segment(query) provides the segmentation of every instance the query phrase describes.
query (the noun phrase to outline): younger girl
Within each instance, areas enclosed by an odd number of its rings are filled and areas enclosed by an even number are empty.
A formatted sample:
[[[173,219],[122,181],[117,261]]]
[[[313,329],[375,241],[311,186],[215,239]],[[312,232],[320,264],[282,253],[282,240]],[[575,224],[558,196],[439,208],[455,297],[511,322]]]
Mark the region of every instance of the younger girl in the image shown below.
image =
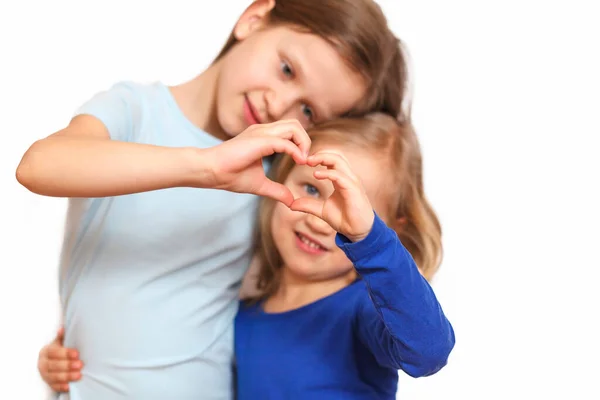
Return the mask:
[[[389,116],[375,114],[363,119],[342,119],[311,129],[312,153],[305,165],[298,165],[288,156],[282,157],[273,169],[275,181],[286,184],[296,199],[290,208],[270,199],[264,199],[260,213],[260,231],[257,251],[262,262],[258,282],[261,296],[241,304],[235,323],[235,353],[237,369],[237,393],[239,399],[395,399],[399,369],[414,377],[432,375],[444,366],[454,345],[454,332],[425,277],[431,278],[439,266],[441,250],[439,223],[423,192],[421,156],[416,136],[407,124],[399,125]],[[41,368],[42,376],[47,379],[49,370]]]
[[[423,193],[421,157],[417,138],[408,125],[398,126],[392,118],[379,114],[363,119],[343,119],[323,125],[311,131],[312,145],[308,165],[295,165],[292,159],[284,157],[274,169],[274,179],[288,186],[296,199],[290,208],[268,199],[264,200],[260,215],[261,234],[258,249],[262,267],[258,283],[265,294],[252,303],[242,305],[236,318],[235,335],[235,351],[239,399],[395,399],[399,368],[414,377],[431,375],[443,367],[454,344],[454,333],[427,281],[420,275],[431,278],[438,267],[441,248],[439,223]],[[327,167],[314,170],[313,166]]]
[[[70,400],[177,398],[223,399],[231,397],[231,363],[233,352],[233,325],[238,306],[238,287],[251,259],[251,237],[259,198],[255,194],[272,197],[288,205],[294,200],[290,191],[265,179],[259,157],[278,152],[294,153],[296,161],[303,164],[311,142],[303,129],[341,115],[379,110],[395,116],[401,112],[406,77],[402,52],[379,7],[371,0],[256,0],[242,13],[226,45],[213,64],[189,82],[171,88],[161,84],[120,83],[88,100],[65,128],[31,145],[16,171],[19,182],[37,194],[70,198],[60,266],[60,290],[66,346],[77,348],[86,364],[82,379],[70,386]]]

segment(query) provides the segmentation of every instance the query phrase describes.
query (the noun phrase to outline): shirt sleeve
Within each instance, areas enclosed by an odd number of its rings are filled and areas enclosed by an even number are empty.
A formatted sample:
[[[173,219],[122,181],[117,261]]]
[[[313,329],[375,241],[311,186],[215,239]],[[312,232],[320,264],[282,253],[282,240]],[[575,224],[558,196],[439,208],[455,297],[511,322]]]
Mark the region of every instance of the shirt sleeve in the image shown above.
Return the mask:
[[[140,131],[136,127],[141,119],[141,104],[140,97],[135,84],[128,82],[122,82],[114,85],[109,89],[96,94],[86,102],[75,112],[75,116],[84,114],[93,116],[98,119],[104,124],[108,131],[111,139],[116,140],[130,142],[135,142],[137,138],[135,133]]]
[[[360,304],[357,319],[358,338],[370,349],[380,365],[402,370],[409,375],[415,377],[432,375],[446,365],[449,355],[455,344],[454,330],[445,315],[430,285],[421,275],[412,257],[399,240],[398,235],[375,214],[374,225],[369,235],[360,242],[353,243],[341,234],[336,235],[336,243],[347,255],[366,284],[370,297]]]

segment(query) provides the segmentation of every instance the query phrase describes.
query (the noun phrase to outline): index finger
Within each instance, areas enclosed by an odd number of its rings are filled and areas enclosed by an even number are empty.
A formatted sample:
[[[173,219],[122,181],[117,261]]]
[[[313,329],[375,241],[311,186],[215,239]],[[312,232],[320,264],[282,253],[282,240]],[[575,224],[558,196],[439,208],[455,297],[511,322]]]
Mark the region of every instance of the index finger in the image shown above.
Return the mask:
[[[286,153],[292,157],[297,164],[302,164],[305,160],[299,148],[293,144],[288,140],[282,138],[276,137],[263,137],[261,145],[262,146],[261,153],[261,157],[267,157],[275,153]]]
[[[352,170],[349,162],[344,155],[336,151],[332,150],[322,150],[312,155],[307,158],[307,164],[312,167],[320,165],[327,167],[329,169],[333,169],[341,172],[346,175],[350,178],[356,181],[358,180]]]
[[[292,140],[300,149],[305,159],[308,155],[311,144],[311,140],[307,132],[297,120],[282,120],[269,125],[268,132],[269,134]]]
[[[78,360],[79,356],[78,351],[75,349],[68,348],[61,346],[52,345],[47,348],[46,355],[48,359],[63,360]]]

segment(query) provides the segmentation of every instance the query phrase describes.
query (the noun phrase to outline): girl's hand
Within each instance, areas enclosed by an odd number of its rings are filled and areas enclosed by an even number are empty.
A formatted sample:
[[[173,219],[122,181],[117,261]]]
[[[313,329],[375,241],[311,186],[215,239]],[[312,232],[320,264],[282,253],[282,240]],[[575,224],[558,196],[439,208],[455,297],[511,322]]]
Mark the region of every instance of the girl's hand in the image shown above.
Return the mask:
[[[79,360],[77,350],[63,347],[64,328],[60,328],[54,340],[42,348],[39,354],[38,365],[39,372],[43,380],[56,392],[65,392],[69,391],[69,382],[76,381],[81,378],[81,370],[83,363]]]
[[[314,177],[321,180],[328,179],[333,183],[334,191],[330,197],[324,200],[306,197],[296,199],[290,208],[295,211],[300,211],[312,214],[324,220],[335,230],[353,242],[362,241],[370,232],[374,222],[374,212],[371,204],[359,179],[351,170],[348,162],[342,154],[332,151],[325,150],[316,153],[307,159],[307,164],[314,167],[319,165],[326,166],[327,170],[321,169],[314,172]]]
[[[286,153],[292,156],[297,164],[305,164],[311,142],[307,133],[297,120],[286,120],[268,124],[252,125],[239,135],[213,148],[212,156],[214,179],[214,184],[210,187],[241,193],[250,193],[269,197],[290,206],[294,199],[289,189],[283,185],[272,181],[265,176],[262,159],[275,153]]]

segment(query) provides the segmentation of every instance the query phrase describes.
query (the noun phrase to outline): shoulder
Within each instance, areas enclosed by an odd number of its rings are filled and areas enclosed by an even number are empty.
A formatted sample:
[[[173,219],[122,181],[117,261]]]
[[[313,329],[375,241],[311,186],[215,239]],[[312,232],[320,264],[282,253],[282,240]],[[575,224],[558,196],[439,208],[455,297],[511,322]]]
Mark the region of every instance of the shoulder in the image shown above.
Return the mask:
[[[114,102],[128,103],[130,104],[141,103],[144,99],[148,99],[164,97],[168,92],[168,88],[160,82],[145,83],[130,81],[119,81],[106,88],[96,92],[93,96],[94,99]]]
[[[116,82],[109,87],[108,90],[120,91],[127,92],[146,92],[153,91],[160,87],[167,87],[159,81],[151,82],[140,82],[128,80],[124,80]]]
[[[258,301],[250,300],[240,300],[238,306],[238,317],[246,317],[246,316],[250,317],[254,314],[260,313],[260,304]]]
[[[164,85],[158,82],[148,83],[142,83],[130,81],[120,81],[96,93],[75,111],[75,116],[83,114],[91,115],[103,123],[112,138],[127,141],[136,141],[135,132],[139,131],[145,116],[152,114],[151,110],[171,109],[164,106],[168,100],[169,89]]]

